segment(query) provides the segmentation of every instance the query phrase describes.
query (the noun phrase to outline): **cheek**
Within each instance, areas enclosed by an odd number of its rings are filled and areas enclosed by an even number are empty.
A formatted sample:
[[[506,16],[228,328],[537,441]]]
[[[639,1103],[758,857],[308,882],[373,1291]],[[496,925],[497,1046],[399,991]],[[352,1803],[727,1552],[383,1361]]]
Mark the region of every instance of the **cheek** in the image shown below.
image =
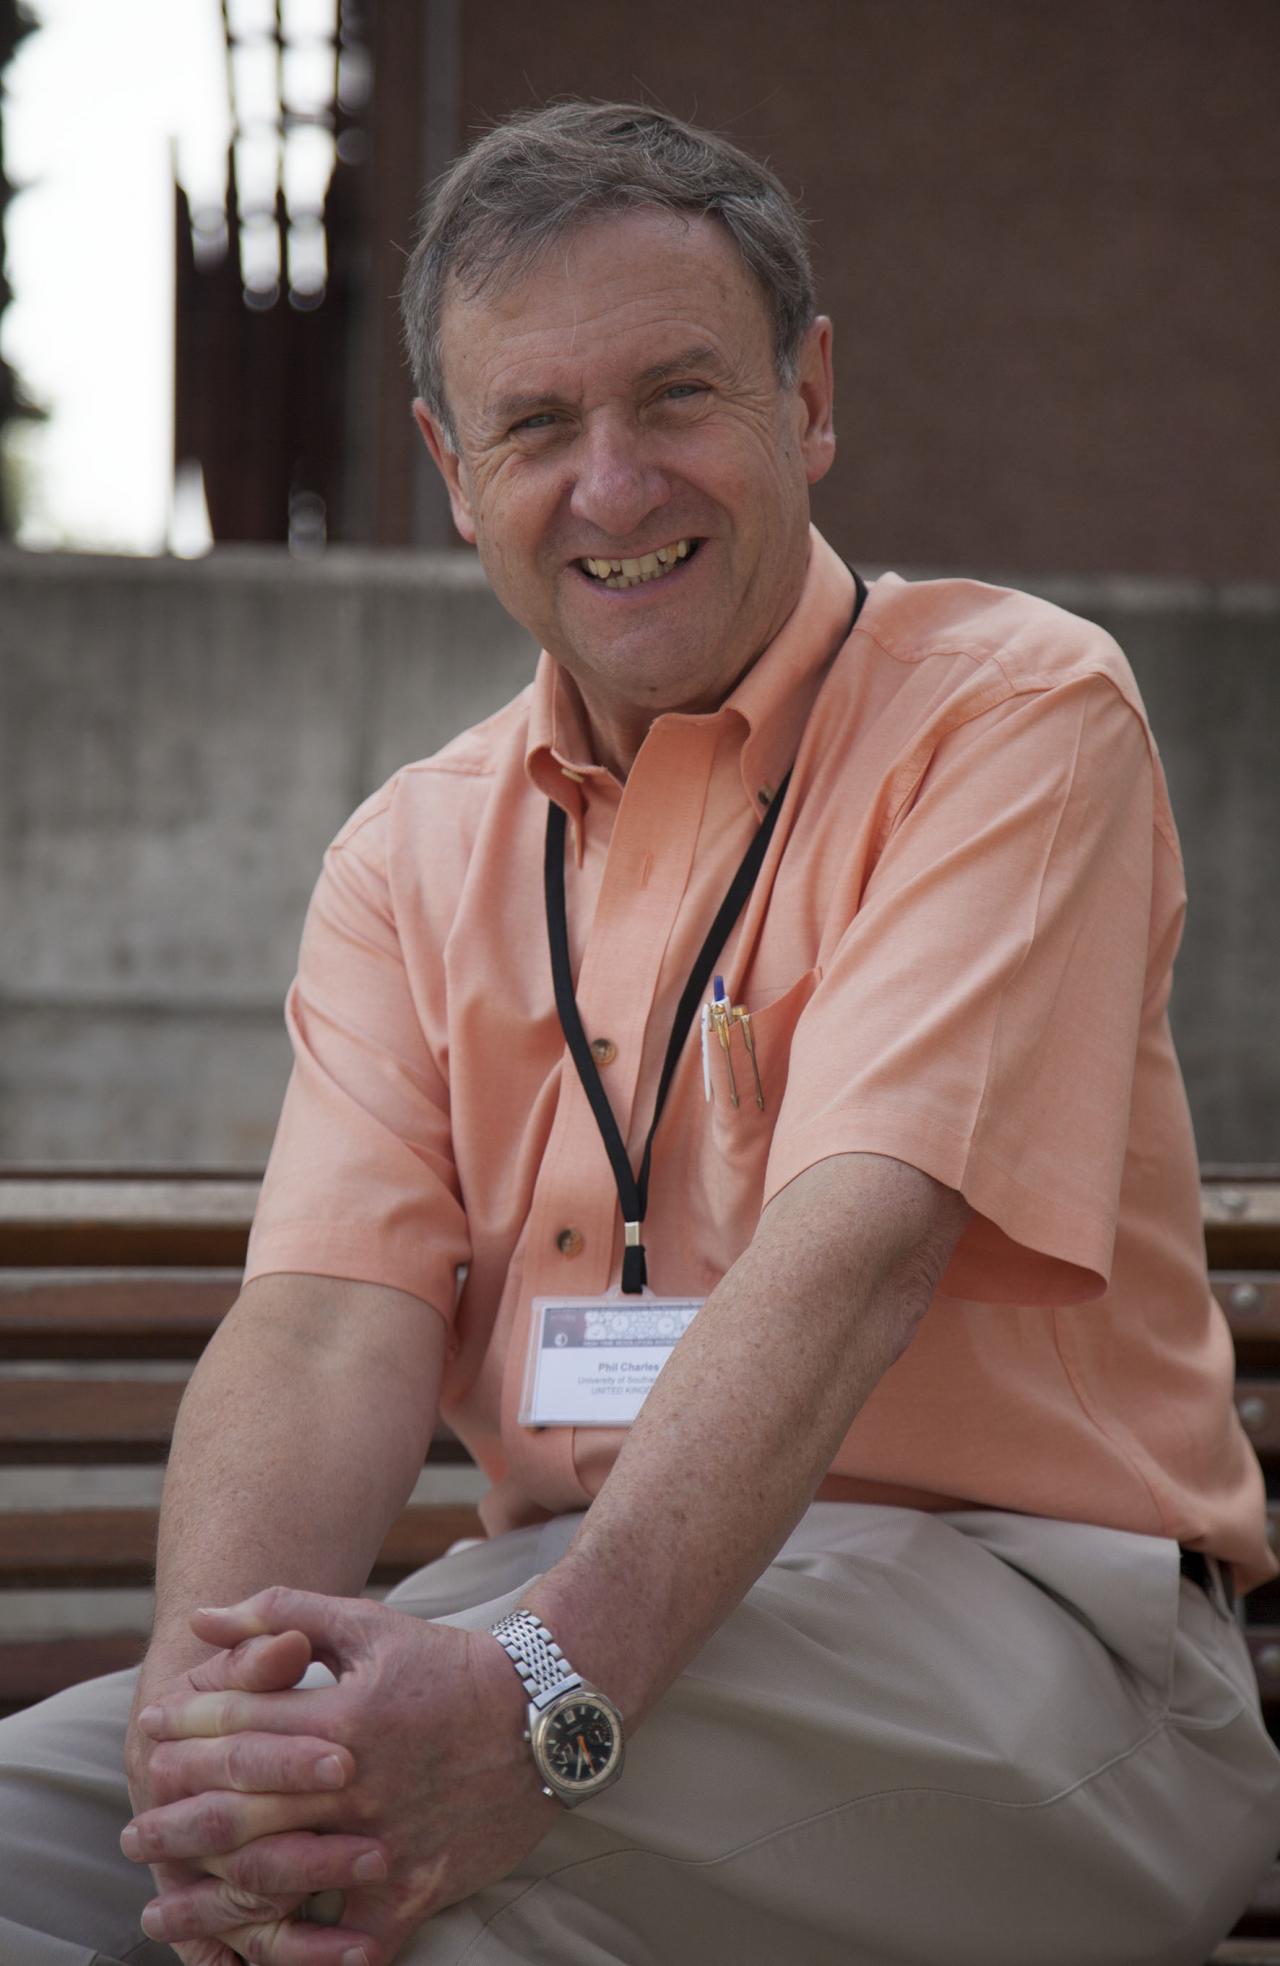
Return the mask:
[[[562,558],[550,552],[549,543],[554,534],[547,514],[525,498],[489,508],[477,528],[477,550],[486,578],[500,601],[529,627],[545,621],[552,604],[547,593]]]
[[[532,480],[528,478],[517,484],[510,481],[507,473],[499,481],[482,490],[476,512],[478,534],[487,543],[489,554],[496,564],[527,575],[535,562],[548,553],[553,538],[560,497],[559,487],[548,479]]]
[[[788,495],[798,476],[797,463],[788,434],[771,428],[752,429],[710,461],[710,472],[703,478],[709,490],[713,485],[720,500],[734,509],[740,523],[767,529],[767,514]]]

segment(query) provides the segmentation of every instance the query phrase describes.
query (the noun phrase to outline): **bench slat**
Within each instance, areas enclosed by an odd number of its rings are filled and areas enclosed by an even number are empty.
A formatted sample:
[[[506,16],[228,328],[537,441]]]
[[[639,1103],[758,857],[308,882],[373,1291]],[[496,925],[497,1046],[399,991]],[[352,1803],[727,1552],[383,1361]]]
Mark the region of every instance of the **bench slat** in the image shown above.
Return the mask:
[[[96,1587],[125,1588],[150,1585],[158,1516],[154,1506],[57,1510],[25,1510],[0,1513],[0,1576],[6,1588],[49,1589]],[[389,1584],[443,1555],[453,1543],[463,1538],[484,1535],[476,1509],[466,1503],[421,1503],[408,1506],[391,1529],[372,1571],[373,1582]]]
[[[260,1179],[246,1176],[140,1175],[129,1177],[25,1174],[14,1169],[0,1176],[0,1264],[7,1266],[242,1266]]]
[[[144,1356],[159,1358],[195,1356],[235,1300],[241,1272],[233,1267],[203,1269],[106,1269],[95,1267],[79,1269],[0,1268],[0,1345],[8,1358],[70,1357],[101,1358]],[[1272,1343],[1280,1355],[1280,1277],[1263,1271],[1213,1271],[1210,1281],[1238,1342]]]
[[[150,1359],[195,1358],[238,1295],[241,1271],[234,1268],[142,1270],[88,1268],[83,1270],[0,1270],[0,1350],[11,1359],[69,1358],[100,1359],[143,1357]]]
[[[0,1353],[14,1360],[195,1359],[239,1294],[239,1271],[232,1269],[146,1271],[97,1269],[46,1271],[0,1271]],[[1261,1272],[1214,1272],[1212,1280],[1215,1295],[1229,1321],[1235,1343],[1251,1364],[1280,1363],[1280,1278]]]
[[[126,1174],[42,1171],[9,1168],[0,1173],[0,1265],[165,1264],[234,1265],[242,1260],[261,1178],[250,1174],[203,1174],[193,1171]],[[1213,1261],[1236,1266],[1251,1260],[1268,1264],[1280,1261],[1280,1184],[1274,1170],[1248,1169],[1237,1175],[1209,1175],[1201,1181],[1202,1215]]]
[[[100,1381],[64,1377],[0,1379],[0,1462],[35,1466],[69,1461],[149,1464],[164,1459],[184,1386],[183,1381],[122,1380]]]

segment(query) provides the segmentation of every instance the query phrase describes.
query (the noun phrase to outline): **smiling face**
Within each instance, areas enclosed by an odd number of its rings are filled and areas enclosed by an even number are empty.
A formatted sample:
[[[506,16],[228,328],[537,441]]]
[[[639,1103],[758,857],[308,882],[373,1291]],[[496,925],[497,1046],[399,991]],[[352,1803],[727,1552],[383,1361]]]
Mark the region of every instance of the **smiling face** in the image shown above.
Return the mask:
[[[470,300],[454,294],[443,313],[442,351],[445,386],[456,429],[456,452],[420,402],[414,413],[446,481],[459,533],[474,545],[501,602],[574,677],[597,729],[641,727],[662,711],[713,709],[771,640],[799,598],[808,558],[809,488],[832,460],[830,324],[817,320],[802,345],[795,386],[778,386],[767,305],[728,235],[718,223],[654,210],[590,220],[551,248],[525,278]]]

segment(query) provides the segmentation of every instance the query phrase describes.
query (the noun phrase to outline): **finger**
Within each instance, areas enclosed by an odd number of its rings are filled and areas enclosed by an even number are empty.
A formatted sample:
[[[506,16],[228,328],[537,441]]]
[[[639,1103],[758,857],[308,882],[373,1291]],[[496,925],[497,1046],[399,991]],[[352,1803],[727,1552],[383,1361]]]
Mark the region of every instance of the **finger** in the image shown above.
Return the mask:
[[[231,1932],[227,1937],[249,1966],[383,1966],[390,1957],[389,1949],[367,1933],[341,1926],[325,1927],[291,1920],[270,1928],[260,1926]]]
[[[342,1651],[344,1642],[356,1641],[362,1628],[361,1612],[366,1609],[361,1599],[344,1599],[275,1585],[231,1607],[201,1607],[190,1616],[191,1629],[211,1643],[229,1647],[256,1635],[298,1630],[314,1643],[331,1651]]]
[[[311,1643],[301,1631],[291,1630],[277,1635],[259,1635],[222,1650],[189,1673],[189,1683],[202,1690],[225,1690],[233,1688],[256,1692],[285,1690],[294,1686],[312,1660]]]
[[[367,1933],[344,1926],[323,1926],[293,1918],[263,1920],[231,1928],[222,1937],[222,1943],[234,1950],[237,1966],[241,1958],[252,1966],[385,1966],[390,1957],[386,1946]]]
[[[276,1835],[297,1829],[316,1830],[331,1820],[335,1798],[318,1796],[252,1795],[216,1791],[177,1801],[137,1816],[121,1834],[121,1850],[131,1861],[150,1864],[201,1860],[226,1855],[258,1837]]]
[[[184,1966],[242,1966],[241,1957],[220,1941],[203,1940],[182,1945],[175,1955],[180,1958]]]
[[[141,1927],[149,1939],[172,1943],[222,1937],[251,1920],[274,1924],[293,1912],[295,1904],[286,1897],[273,1900],[244,1891],[221,1879],[206,1879],[178,1893],[168,1893],[151,1901],[142,1912]]]
[[[147,1706],[138,1716],[138,1729],[154,1740],[181,1740],[216,1737],[241,1732],[266,1732],[331,1739],[343,1708],[332,1700],[333,1688],[267,1693],[248,1693],[235,1690],[173,1695]]]
[[[185,1966],[243,1966],[240,1958],[223,1941],[204,1939],[183,1944],[176,1953]],[[163,1896],[200,1881],[201,1873],[191,1867],[156,1866],[152,1873],[156,1887]]]
[[[317,1737],[242,1733],[231,1736],[160,1742],[153,1749],[148,1766],[154,1801],[164,1803],[214,1790],[262,1793],[303,1793],[328,1792],[343,1788],[354,1778],[355,1762],[348,1748]]]
[[[362,1951],[369,1966],[374,1966],[383,1953],[371,1936],[340,1925],[317,1925],[290,1915],[289,1911],[211,1882],[179,1897],[169,1896],[150,1902],[142,1914],[141,1927],[149,1939],[199,1950],[200,1943],[213,1939],[248,1960],[263,1962],[263,1966],[348,1966],[352,1950]]]
[[[228,1855],[209,1859],[209,1871],[241,1891],[264,1897],[310,1898],[318,1893],[339,1893],[363,1885],[384,1883],[390,1871],[385,1846],[372,1837],[332,1833],[318,1835],[300,1831],[255,1840]],[[340,1910],[337,1917],[316,1922],[337,1923],[341,1916]]]

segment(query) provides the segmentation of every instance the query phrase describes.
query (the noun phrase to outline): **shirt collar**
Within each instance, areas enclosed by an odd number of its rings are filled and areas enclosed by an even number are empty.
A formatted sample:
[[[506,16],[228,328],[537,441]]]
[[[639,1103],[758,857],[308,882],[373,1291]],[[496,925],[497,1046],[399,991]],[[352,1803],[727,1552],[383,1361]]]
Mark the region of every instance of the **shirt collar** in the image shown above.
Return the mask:
[[[846,639],[853,614],[854,584],[849,568],[812,526],[808,564],[800,598],[779,632],[717,711],[707,713],[708,719],[735,712],[744,729],[740,763],[744,793],[757,815],[764,811],[793,762],[806,720],[830,661]],[[604,771],[591,758],[584,716],[576,688],[549,653],[541,652],[532,691],[525,770],[534,787],[563,806],[575,823],[582,816],[584,787]]]
[[[545,649],[539,655],[532,692],[526,754],[526,774],[536,789],[563,806],[576,827],[583,810],[583,785],[604,774],[604,769],[592,760],[584,712],[575,684]]]

